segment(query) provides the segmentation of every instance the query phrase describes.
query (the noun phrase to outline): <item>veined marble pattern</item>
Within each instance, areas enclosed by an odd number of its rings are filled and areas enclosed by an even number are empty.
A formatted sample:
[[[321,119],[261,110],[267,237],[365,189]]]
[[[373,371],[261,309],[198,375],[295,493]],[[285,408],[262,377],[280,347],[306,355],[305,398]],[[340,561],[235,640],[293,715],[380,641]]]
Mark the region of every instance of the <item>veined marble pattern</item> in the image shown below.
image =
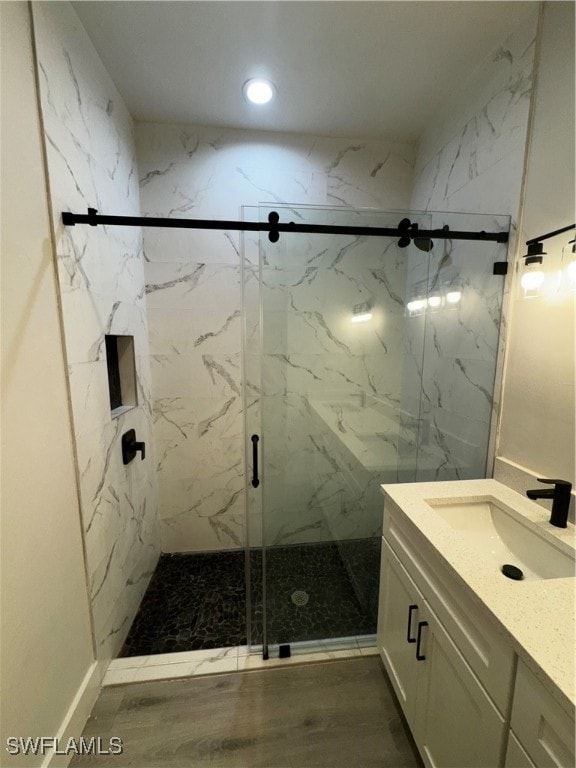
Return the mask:
[[[506,335],[510,277],[492,276],[491,262],[506,259],[506,246],[456,242],[442,253],[433,250],[429,277],[422,268],[422,260],[410,270],[413,287],[419,280],[438,289],[439,283],[459,279],[463,294],[458,310],[426,315],[425,356],[418,354],[405,358],[405,366],[418,369],[424,390],[423,411],[429,445],[445,459],[435,466],[433,461],[422,462],[417,479],[428,480],[484,477],[493,454]],[[482,217],[482,227],[476,215],[461,218],[465,229],[511,230],[510,253],[513,253],[521,189],[530,102],[538,7],[517,30],[500,45],[432,122],[421,142],[415,169],[411,206],[422,210],[461,212],[472,214],[501,214]],[[422,318],[410,318],[407,348],[419,346]],[[457,218],[448,213],[432,214],[435,228],[447,223],[455,230]],[[404,394],[403,408],[413,407],[415,391]],[[510,217],[509,227],[501,217]],[[434,286],[435,274],[440,278]]]
[[[250,545],[260,544],[262,493],[267,493],[273,522],[267,532],[280,544],[323,540],[328,535],[323,510],[330,507],[325,498],[318,504],[319,485],[325,487],[326,461],[318,442],[310,437],[305,406],[297,394],[318,388],[377,392],[399,401],[398,366],[392,362],[402,350],[403,259],[391,243],[359,238],[287,235],[272,249],[254,233],[144,230],[144,252],[154,408],[155,449],[158,470],[163,549],[170,552],[233,549],[246,544],[248,519]],[[281,208],[281,220],[342,221],[342,210],[311,209],[304,206],[347,206],[346,221],[397,225],[399,215],[356,212],[358,205],[402,210],[409,195],[413,150],[409,145],[261,133],[190,126],[136,124],[142,211],[144,215],[225,219],[266,220],[268,210],[262,202]],[[250,514],[246,516],[245,499],[246,463],[251,470],[251,433],[261,433],[260,413],[271,418],[270,433],[282,438],[289,458],[281,459],[272,440],[264,438],[261,446],[266,452],[268,491],[249,488]],[[378,299],[378,323],[370,330],[350,331],[350,317],[355,303]],[[264,339],[266,403],[261,402],[259,253],[266,265],[264,307],[266,314]],[[274,473],[282,460],[293,476],[288,483]],[[290,494],[290,513],[275,503],[276,494]],[[391,362],[382,368],[382,355],[388,355]],[[299,468],[304,458],[310,471]]]
[[[249,340],[262,338],[263,357],[251,359],[247,380],[255,392],[259,384],[264,394],[260,403],[263,421],[265,486],[266,536],[268,543],[279,544],[347,538],[362,538],[378,535],[381,525],[381,499],[375,474],[360,468],[357,457],[339,449],[339,438],[316,416],[310,400],[329,396],[344,403],[373,396],[392,407],[400,406],[405,323],[406,279],[406,257],[394,242],[361,237],[313,236],[290,237],[275,244],[261,243],[261,284],[262,330],[259,317],[251,316],[247,331]],[[320,222],[380,225],[397,224],[401,214],[367,214],[369,221],[363,221],[363,211],[339,216],[333,211],[320,211]],[[365,324],[352,323],[354,306],[369,303],[373,320]],[[336,429],[347,430],[345,419],[340,419]],[[373,424],[365,427],[367,437],[373,437]],[[312,220],[311,212],[302,213]]]
[[[132,123],[121,98],[105,70],[72,8],[66,3],[36,3],[33,8],[54,227],[79,474],[82,515],[93,620],[99,659],[115,656],[123,642],[160,554],[156,516],[157,496],[153,454],[151,390],[141,231],[133,228],[62,227],[61,211],[84,212],[89,205],[105,213],[139,215],[139,192]],[[108,333],[134,336],[138,406],[111,420],[104,337]],[[136,428],[138,438],[146,443],[147,461],[136,460],[126,467],[122,463],[120,437],[128,428]]]
[[[423,295],[441,297],[442,303],[438,310],[428,308],[425,314],[407,318],[407,333],[405,337],[404,378],[406,384],[402,396],[402,410],[414,413],[421,398],[421,433],[419,441],[417,479],[427,480],[481,477],[485,475],[491,421],[495,405],[495,379],[500,340],[500,324],[505,278],[493,274],[493,262],[506,259],[506,246],[490,243],[446,240],[435,242],[429,256],[412,254],[408,271],[411,297]],[[445,213],[433,213],[432,228],[440,228],[446,224],[453,230],[506,231],[509,221],[507,217]],[[461,294],[460,301],[450,306],[446,299],[447,292],[455,290]]]
[[[474,186],[477,192],[482,188],[474,183],[483,176],[491,180],[490,171],[494,166],[511,158],[523,156],[531,91],[538,8],[534,7],[534,13],[492,53],[483,66],[479,67],[472,80],[462,84],[461,90],[455,93],[450,102],[431,124],[422,140],[416,164],[411,206],[421,210],[442,210],[508,214],[516,218],[517,211],[508,209],[503,203],[511,202],[506,193],[511,189],[518,205],[519,196],[518,179],[504,175],[505,167],[498,169],[500,183],[489,186],[491,200],[487,208],[477,195],[475,206],[463,207],[458,204],[466,186]]]

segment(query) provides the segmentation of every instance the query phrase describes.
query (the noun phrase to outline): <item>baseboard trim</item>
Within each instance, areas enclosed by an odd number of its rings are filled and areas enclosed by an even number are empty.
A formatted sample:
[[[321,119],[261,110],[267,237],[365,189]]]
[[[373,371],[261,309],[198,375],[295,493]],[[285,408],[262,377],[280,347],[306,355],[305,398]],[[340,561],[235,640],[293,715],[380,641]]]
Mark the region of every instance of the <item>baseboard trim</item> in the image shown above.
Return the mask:
[[[62,722],[57,734],[58,742],[61,746],[66,744],[71,737],[78,740],[99,694],[104,676],[110,660],[101,660],[92,662]],[[60,755],[52,752],[46,756],[41,768],[66,768],[74,755],[73,751],[68,755]]]

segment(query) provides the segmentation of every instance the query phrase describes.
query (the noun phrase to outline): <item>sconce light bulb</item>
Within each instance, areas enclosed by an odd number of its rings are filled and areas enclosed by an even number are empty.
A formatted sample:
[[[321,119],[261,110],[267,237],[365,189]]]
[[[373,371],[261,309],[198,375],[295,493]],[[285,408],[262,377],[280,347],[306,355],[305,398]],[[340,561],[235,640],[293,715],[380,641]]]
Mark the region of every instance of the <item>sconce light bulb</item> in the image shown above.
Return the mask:
[[[461,291],[449,291],[446,295],[446,300],[448,303],[453,305],[458,303],[461,301],[462,295]]]
[[[355,323],[367,322],[368,321],[372,318],[372,313],[370,312],[365,312],[367,313],[353,315],[351,319],[352,322]]]
[[[525,292],[536,291],[540,288],[544,279],[544,272],[540,270],[535,269],[526,271],[522,276],[521,281],[521,286]]]
[[[576,260],[572,260],[568,265],[566,270],[569,284],[572,289],[576,289]]]
[[[433,295],[435,296],[430,296],[427,301],[428,305],[432,308],[439,308],[442,302],[442,298],[439,296]]]
[[[369,321],[372,317],[372,311],[371,313],[372,305],[368,302],[364,302],[358,304],[353,307],[353,313],[351,321],[355,323],[360,323]]]
[[[425,308],[427,303],[425,299],[415,299],[408,302],[406,307],[408,311],[411,315],[422,312]]]

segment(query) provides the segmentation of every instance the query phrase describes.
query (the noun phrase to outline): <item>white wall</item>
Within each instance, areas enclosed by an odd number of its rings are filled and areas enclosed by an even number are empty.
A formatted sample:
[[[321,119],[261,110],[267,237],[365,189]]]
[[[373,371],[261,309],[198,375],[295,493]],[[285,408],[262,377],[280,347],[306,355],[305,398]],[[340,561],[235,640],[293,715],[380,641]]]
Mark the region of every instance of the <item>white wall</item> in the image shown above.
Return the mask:
[[[561,290],[552,292],[546,287],[538,298],[523,299],[516,284],[513,291],[509,341],[503,387],[503,401],[495,476],[522,490],[539,486],[534,477],[560,477],[576,483],[575,454],[575,294],[567,291],[565,281]],[[547,2],[544,8],[531,137],[527,162],[525,189],[517,261],[521,271],[526,240],[571,224],[575,219],[575,154],[574,2]],[[554,272],[562,267],[562,247],[575,236],[573,231],[545,242],[544,270],[550,280]]]
[[[98,658],[113,658],[121,647],[159,557],[159,541],[156,517],[156,480],[151,432],[151,394],[141,228],[117,227],[62,226],[62,211],[84,212],[90,206],[104,213],[138,215],[140,206],[132,121],[122,100],[69,2],[34,3],[33,8],[41,101],[69,377],[80,484],[81,511]],[[128,335],[134,338],[138,406],[112,419],[108,384],[104,334]],[[146,442],[146,460],[139,456],[125,467],[122,462],[121,437],[128,429],[136,429],[137,440]]]
[[[85,693],[77,726],[65,734],[78,736],[95,697],[99,678],[93,678],[93,651],[85,573],[64,360],[60,328],[33,67],[28,3],[4,3],[0,4],[2,89],[2,124],[1,158],[2,340],[2,525],[1,534],[2,558],[2,766],[40,766],[43,757],[10,757],[5,750],[7,736],[59,735],[65,727],[70,708],[77,693]]]

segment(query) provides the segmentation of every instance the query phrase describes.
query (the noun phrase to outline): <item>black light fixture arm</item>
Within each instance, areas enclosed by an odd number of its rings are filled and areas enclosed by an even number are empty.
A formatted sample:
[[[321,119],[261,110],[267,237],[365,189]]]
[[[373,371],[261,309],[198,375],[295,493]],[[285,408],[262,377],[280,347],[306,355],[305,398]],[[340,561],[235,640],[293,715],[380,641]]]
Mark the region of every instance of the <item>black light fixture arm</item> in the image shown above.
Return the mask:
[[[568,231],[572,230],[576,228],[576,223],[561,228],[537,237],[527,240],[525,244],[530,245],[551,238]]]
[[[281,223],[277,212],[273,211],[269,214],[267,222],[252,222],[240,221],[145,217],[100,215],[95,208],[88,208],[87,214],[78,214],[70,212],[62,212],[62,223],[67,226],[74,226],[78,224],[113,226],[132,226],[201,229],[249,231],[268,231],[270,242],[277,242],[281,232],[296,232],[301,233],[399,237],[399,247],[406,247],[415,238],[429,238],[459,240],[477,240],[504,243],[508,242],[509,232],[496,232],[450,231],[447,226],[440,229],[423,230],[406,218],[401,220],[397,228],[324,225],[295,223]]]

